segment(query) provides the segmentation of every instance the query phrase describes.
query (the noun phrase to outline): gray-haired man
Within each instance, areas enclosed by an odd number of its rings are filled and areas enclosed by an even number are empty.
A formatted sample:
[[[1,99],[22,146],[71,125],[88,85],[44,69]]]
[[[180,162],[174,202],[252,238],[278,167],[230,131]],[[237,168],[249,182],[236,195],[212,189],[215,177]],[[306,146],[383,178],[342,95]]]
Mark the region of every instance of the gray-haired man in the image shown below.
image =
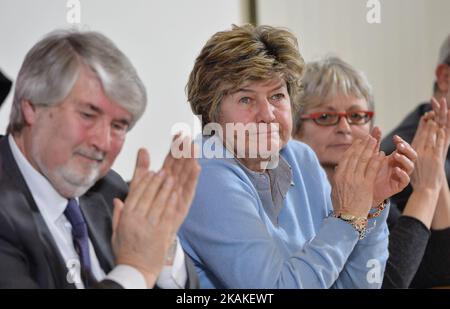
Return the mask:
[[[106,37],[96,32],[56,31],[42,39],[28,52],[17,78],[7,137],[0,138],[0,256],[0,287],[16,287],[20,288],[153,287],[156,283],[161,287],[174,288],[195,287],[196,276],[187,265],[187,258],[176,239],[176,233],[189,209],[200,170],[194,159],[175,159],[169,154],[163,167],[158,173],[149,172],[149,155],[144,149],[139,152],[135,172],[129,188],[110,168],[122,148],[127,133],[144,112],[147,100],[145,88],[127,57]]]

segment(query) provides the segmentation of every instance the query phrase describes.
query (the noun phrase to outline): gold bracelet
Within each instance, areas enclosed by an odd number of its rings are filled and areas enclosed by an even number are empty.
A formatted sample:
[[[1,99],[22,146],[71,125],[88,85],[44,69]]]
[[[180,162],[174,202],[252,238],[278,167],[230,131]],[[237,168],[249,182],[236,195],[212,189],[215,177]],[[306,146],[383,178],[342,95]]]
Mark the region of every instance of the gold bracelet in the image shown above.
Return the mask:
[[[385,208],[388,202],[388,200],[385,200],[379,204],[376,209],[373,213],[369,213],[367,218],[370,219],[378,217],[382,212]]]
[[[367,233],[367,229],[368,219],[363,217],[358,217],[353,215],[340,213],[334,213],[333,211],[332,215],[333,217],[338,218],[348,223],[357,231],[359,235],[359,239],[361,240],[365,238]]]

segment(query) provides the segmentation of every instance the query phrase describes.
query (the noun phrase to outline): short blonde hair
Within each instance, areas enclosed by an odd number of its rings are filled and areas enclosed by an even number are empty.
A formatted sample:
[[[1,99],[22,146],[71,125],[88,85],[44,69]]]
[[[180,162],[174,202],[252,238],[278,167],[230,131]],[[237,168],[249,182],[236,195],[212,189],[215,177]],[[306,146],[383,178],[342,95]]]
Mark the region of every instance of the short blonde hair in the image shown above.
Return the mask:
[[[259,81],[280,77],[286,81],[288,92],[291,97],[291,101],[295,110],[295,96],[299,93],[301,86],[301,78],[304,68],[304,62],[298,48],[297,40],[293,34],[287,30],[268,26],[261,26],[255,27],[251,25],[238,26],[233,25],[231,30],[216,33],[208,41],[201,51],[195,62],[186,87],[189,101],[193,112],[202,117],[202,127],[211,122],[218,122],[220,103],[224,96],[235,91],[246,82]]]
[[[363,98],[367,101],[370,110],[374,110],[374,102],[372,88],[363,72],[357,70],[352,66],[339,58],[329,56],[319,61],[308,63],[305,69],[305,73],[302,80],[303,88],[300,94],[297,98],[298,102],[299,110],[295,113],[293,118],[294,126],[293,135],[300,133],[302,123],[301,116],[307,110],[321,105],[327,100],[341,94],[346,96],[353,95],[359,98]]]

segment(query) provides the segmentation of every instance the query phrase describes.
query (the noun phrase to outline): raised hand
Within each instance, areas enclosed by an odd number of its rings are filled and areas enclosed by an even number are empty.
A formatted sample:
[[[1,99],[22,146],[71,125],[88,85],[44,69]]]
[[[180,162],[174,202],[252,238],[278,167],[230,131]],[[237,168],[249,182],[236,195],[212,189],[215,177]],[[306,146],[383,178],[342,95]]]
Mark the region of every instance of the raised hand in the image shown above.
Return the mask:
[[[149,288],[153,286],[162,268],[168,250],[174,238],[179,226],[186,214],[186,210],[180,211],[179,206],[179,194],[174,177],[171,176],[163,169],[157,173],[152,172],[148,170],[150,162],[148,152],[140,149],[138,156],[133,178],[130,185],[130,190],[125,202],[115,199],[114,205],[112,247],[116,257],[116,264],[123,264],[133,266],[143,274]]]
[[[384,157],[378,174],[376,178],[374,189],[374,201],[373,206],[376,207],[384,200],[402,191],[409,183],[410,179],[409,174],[410,176],[414,169],[414,163],[417,158],[417,154],[413,148],[408,143],[395,134],[393,140],[396,145],[396,150],[390,155]],[[378,145],[381,135],[381,131],[376,127],[372,135],[378,139]]]
[[[412,144],[418,155],[414,170],[411,176],[411,183],[415,191],[416,190],[430,190],[439,191],[445,176],[444,169],[444,162],[442,159],[442,154],[445,148],[446,138],[445,128],[440,128],[436,122],[431,119],[427,120],[427,116],[423,116],[420,121],[419,125],[413,140]]]
[[[190,206],[194,197],[199,174],[200,172],[200,167],[195,158],[196,149],[197,145],[192,142],[189,137],[183,137],[179,134],[174,137],[172,144],[171,150],[166,157],[162,169],[174,178],[175,186],[177,188],[179,197],[178,202],[178,206],[179,216],[177,217],[176,228],[178,230],[185,218],[190,208]],[[174,156],[173,152],[176,151],[174,145],[178,145],[177,150],[187,154],[183,157],[175,158],[179,156]],[[185,146],[190,147],[186,152],[184,148]]]
[[[448,149],[450,145],[450,111],[448,110],[446,98],[444,97],[438,100],[433,97],[431,100],[431,103],[433,111],[426,114],[424,119],[426,120],[431,119],[435,121],[438,125],[440,127],[444,129],[445,137],[445,141],[443,150],[442,155],[442,159],[445,160],[447,156]]]
[[[334,211],[337,213],[344,213],[353,215],[359,217],[367,217],[372,205],[373,198],[374,182],[379,170],[385,154],[377,152],[377,140],[369,135],[363,140],[356,140],[352,145],[345,153],[342,160],[337,167],[333,181],[333,188],[332,195]]]

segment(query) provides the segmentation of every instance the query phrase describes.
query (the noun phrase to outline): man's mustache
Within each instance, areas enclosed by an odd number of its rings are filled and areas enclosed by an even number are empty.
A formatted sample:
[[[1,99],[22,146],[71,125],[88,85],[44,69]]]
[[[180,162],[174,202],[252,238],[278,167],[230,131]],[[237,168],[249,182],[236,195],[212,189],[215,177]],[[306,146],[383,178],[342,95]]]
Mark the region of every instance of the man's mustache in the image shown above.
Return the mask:
[[[77,149],[75,152],[75,154],[83,156],[89,159],[97,161],[100,163],[102,163],[105,159],[106,156],[104,152],[100,151],[91,150],[81,149]]]

